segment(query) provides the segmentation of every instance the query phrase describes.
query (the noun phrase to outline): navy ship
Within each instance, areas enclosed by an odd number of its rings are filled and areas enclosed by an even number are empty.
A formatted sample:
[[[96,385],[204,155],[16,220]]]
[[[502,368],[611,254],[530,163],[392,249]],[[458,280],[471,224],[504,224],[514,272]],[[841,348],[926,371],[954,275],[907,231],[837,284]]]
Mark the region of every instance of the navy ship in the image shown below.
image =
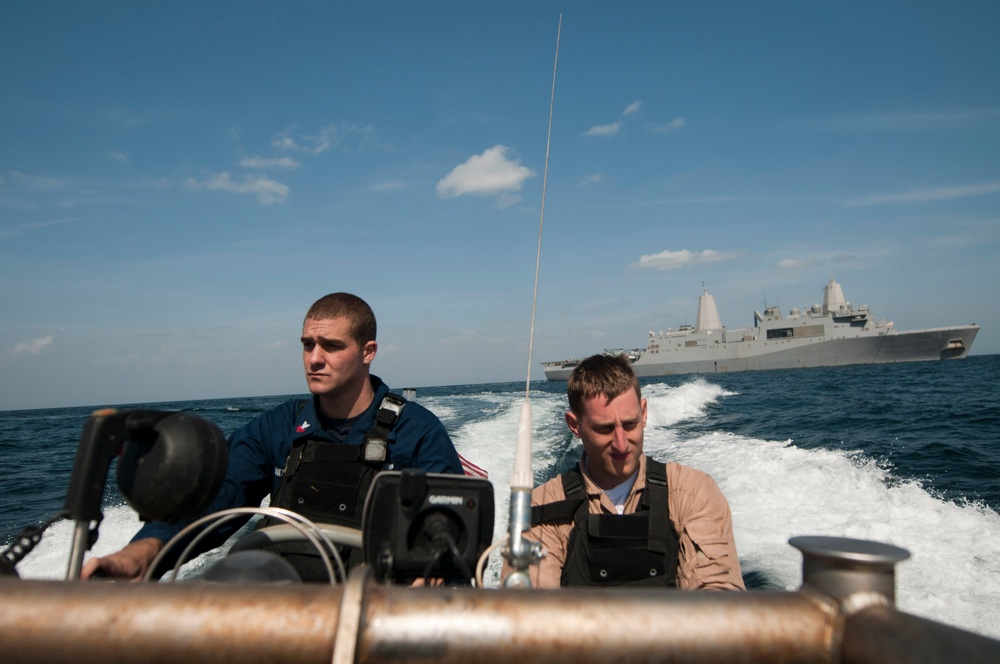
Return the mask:
[[[650,332],[646,349],[605,349],[605,354],[626,354],[632,361],[635,373],[641,377],[697,373],[717,373],[865,364],[958,359],[966,357],[980,328],[976,324],[909,331],[894,330],[893,323],[875,319],[866,304],[855,309],[845,298],[840,284],[832,279],[825,287],[822,307],[816,304],[803,311],[794,307],[785,318],[776,306],[765,308],[764,313],[754,312],[754,328],[727,329],[723,325],[713,296],[706,290],[700,295],[696,323],[663,332]],[[542,362],[547,380],[566,380],[580,359]]]

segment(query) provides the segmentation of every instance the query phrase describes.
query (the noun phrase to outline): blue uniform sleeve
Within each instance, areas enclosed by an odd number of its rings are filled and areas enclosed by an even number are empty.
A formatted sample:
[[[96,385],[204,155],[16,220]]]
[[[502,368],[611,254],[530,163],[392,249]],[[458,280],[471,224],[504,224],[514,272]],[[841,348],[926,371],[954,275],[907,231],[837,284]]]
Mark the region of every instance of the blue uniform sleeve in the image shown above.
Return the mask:
[[[393,468],[398,469],[413,467],[436,473],[461,474],[464,473],[455,447],[445,427],[435,415],[419,404],[407,403],[394,431],[395,441],[392,451]]]
[[[464,474],[457,452],[452,441],[443,424],[438,422],[427,434],[419,447],[415,465],[430,472],[457,474]]]

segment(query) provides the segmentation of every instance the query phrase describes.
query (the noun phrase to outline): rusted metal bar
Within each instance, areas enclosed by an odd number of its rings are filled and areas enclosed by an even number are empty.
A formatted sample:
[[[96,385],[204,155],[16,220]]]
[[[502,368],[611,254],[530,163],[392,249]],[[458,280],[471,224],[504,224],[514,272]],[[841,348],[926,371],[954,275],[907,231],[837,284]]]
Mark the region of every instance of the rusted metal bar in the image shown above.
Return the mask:
[[[242,664],[330,662],[333,637],[338,619],[341,590],[319,585],[277,586],[252,586],[199,583],[184,584],[26,581],[0,579],[0,660],[7,662],[42,662],[71,661],[77,664],[105,664],[115,662],[192,664],[238,662]]]
[[[629,662],[827,662],[835,618],[822,604],[798,593],[709,593],[598,591],[519,591],[390,587],[367,582],[360,596],[361,620],[356,634],[356,662],[520,662]],[[182,585],[2,580],[0,584],[0,653],[6,661],[143,662],[330,663],[345,588],[310,585],[260,586],[196,583]]]
[[[836,620],[823,606],[798,593],[697,593],[664,591],[578,590],[513,590],[401,594],[380,586],[369,592],[366,623],[361,630],[357,661],[372,664],[393,662],[449,664],[488,662],[603,664],[610,662],[688,662],[697,663],[830,662],[831,641]]]
[[[901,612],[890,606],[872,606],[846,619],[843,633],[842,660],[844,664],[891,664],[945,662],[960,662],[964,664],[995,664],[1000,661],[1000,641]]]
[[[5,661],[72,661],[77,664],[138,663],[328,664],[335,657],[359,664],[560,663],[774,663],[873,664],[877,662],[1000,662],[1000,642],[899,612],[886,603],[876,603],[855,609],[812,591],[725,593],[630,590],[488,590],[382,586],[360,577],[352,577],[346,586],[331,587],[317,584],[251,585],[200,583],[179,584],[29,581],[0,578],[0,660]]]

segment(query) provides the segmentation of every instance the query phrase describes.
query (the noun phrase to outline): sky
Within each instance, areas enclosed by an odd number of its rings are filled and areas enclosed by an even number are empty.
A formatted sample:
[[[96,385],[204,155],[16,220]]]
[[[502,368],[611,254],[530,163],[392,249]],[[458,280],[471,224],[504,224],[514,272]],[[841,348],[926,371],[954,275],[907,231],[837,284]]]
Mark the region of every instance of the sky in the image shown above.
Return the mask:
[[[1000,4],[993,1],[915,2],[454,2],[201,2],[85,3],[60,1],[0,4],[0,263],[0,410],[304,393],[299,337],[303,314],[326,292],[350,291],[370,302],[380,322],[374,372],[396,388],[520,381],[544,378],[540,362],[645,345],[649,333],[693,321],[701,290],[712,292],[726,327],[748,327],[764,306],[804,307],[821,301],[823,285],[836,278],[846,297],[903,330],[979,323],[973,354],[1000,353]],[[536,261],[539,266],[533,337],[531,331]]]

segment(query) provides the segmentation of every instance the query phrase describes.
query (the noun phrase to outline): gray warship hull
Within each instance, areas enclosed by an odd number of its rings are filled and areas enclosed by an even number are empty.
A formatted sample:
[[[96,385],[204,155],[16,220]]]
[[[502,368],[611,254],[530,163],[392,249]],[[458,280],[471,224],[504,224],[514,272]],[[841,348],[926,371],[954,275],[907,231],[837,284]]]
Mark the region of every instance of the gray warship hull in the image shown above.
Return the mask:
[[[698,325],[651,334],[647,348],[627,351],[605,350],[609,354],[624,353],[630,357],[636,374],[641,377],[699,373],[717,373],[850,365],[960,359],[967,356],[979,329],[977,325],[947,327],[910,331],[896,331],[891,323],[874,320],[866,305],[856,309],[844,300],[839,284],[833,281],[827,284],[823,307],[816,305],[801,312],[794,308],[788,317],[782,317],[776,307],[767,308],[763,315],[755,312],[755,327],[729,330],[722,326],[712,296],[706,292],[699,299]],[[547,380],[566,380],[579,360],[542,362]]]

